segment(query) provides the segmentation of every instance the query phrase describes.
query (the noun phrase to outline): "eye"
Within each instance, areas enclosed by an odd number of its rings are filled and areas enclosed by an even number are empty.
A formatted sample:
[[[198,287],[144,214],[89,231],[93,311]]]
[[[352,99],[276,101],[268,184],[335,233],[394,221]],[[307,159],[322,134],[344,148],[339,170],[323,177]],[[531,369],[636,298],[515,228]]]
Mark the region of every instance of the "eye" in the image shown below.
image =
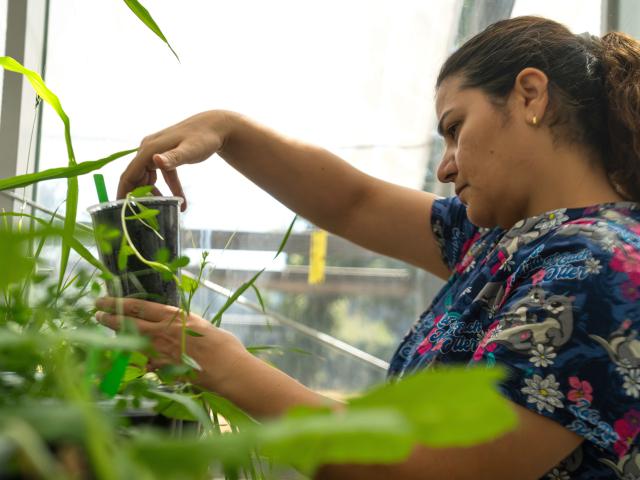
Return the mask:
[[[457,141],[457,138],[459,131],[460,122],[453,122],[446,130],[446,135],[452,139]]]

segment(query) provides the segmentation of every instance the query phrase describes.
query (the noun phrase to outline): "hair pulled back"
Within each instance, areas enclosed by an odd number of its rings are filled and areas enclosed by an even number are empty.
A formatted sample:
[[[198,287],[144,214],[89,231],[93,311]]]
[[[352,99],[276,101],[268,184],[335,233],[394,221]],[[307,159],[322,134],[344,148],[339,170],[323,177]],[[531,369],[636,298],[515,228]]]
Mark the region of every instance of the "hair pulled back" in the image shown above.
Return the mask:
[[[542,70],[549,79],[549,113],[544,118],[557,140],[587,146],[601,158],[607,175],[622,195],[640,203],[640,43],[628,35],[617,32],[608,33],[601,38],[584,34],[574,35],[564,26],[554,21],[538,17],[525,16],[496,22],[469,40],[446,60],[439,73],[436,86],[451,76],[461,75],[463,88],[478,88],[485,92],[497,106],[502,106],[513,88],[516,77],[524,68],[533,67]]]

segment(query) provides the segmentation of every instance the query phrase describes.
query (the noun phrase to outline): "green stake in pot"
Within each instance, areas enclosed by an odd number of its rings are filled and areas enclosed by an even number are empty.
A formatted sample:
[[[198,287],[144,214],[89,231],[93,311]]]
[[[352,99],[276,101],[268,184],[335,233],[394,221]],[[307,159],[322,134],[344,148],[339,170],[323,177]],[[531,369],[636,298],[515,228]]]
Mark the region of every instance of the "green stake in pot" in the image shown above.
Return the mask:
[[[100,385],[101,391],[109,397],[113,397],[117,394],[123,379],[130,360],[130,352],[126,351],[115,352],[111,369],[107,372]],[[104,179],[103,174],[94,174],[93,176],[99,202],[104,203],[109,202]]]
[[[108,202],[108,197],[105,184],[103,174],[94,174],[93,176],[99,201],[100,203],[104,203]]]

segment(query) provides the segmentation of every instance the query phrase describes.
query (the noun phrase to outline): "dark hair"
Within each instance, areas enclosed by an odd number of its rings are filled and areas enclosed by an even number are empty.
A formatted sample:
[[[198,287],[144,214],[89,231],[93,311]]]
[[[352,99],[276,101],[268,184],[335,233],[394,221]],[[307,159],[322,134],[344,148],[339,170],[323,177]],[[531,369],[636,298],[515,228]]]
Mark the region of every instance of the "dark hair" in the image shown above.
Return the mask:
[[[436,84],[438,88],[445,79],[460,74],[463,87],[478,88],[485,92],[499,108],[513,88],[516,77],[526,67],[538,68],[546,74],[549,80],[550,111],[545,121],[553,130],[556,139],[588,146],[603,159],[605,171],[622,195],[640,202],[640,43],[624,33],[612,32],[601,38],[584,34],[574,35],[564,26],[554,21],[538,17],[526,16],[496,22],[469,40],[448,58],[441,69]]]

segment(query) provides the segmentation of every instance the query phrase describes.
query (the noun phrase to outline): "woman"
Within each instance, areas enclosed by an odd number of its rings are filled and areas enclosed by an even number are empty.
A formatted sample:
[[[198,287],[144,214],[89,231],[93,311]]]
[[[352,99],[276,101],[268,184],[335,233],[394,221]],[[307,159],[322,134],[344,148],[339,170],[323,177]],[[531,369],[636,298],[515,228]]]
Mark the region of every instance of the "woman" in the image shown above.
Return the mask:
[[[317,475],[333,478],[614,478],[640,478],[637,434],[640,430],[640,302],[640,182],[640,44],[624,34],[610,33],[601,38],[575,35],[553,21],[530,16],[500,21],[467,42],[445,62],[437,81],[436,109],[446,148],[438,172],[439,181],[455,184],[456,197],[446,199],[383,182],[359,172],[329,152],[285,138],[237,114],[223,111],[207,111],[144,139],[138,153],[121,177],[119,197],[139,185],[154,184],[158,168],[174,194],[184,196],[176,171],[178,165],[201,162],[215,153],[286,205],[319,226],[377,252],[404,260],[449,281],[403,340],[391,361],[390,374],[395,378],[433,363],[502,363],[512,373],[500,387],[519,415],[518,429],[490,443],[474,447],[436,450],[418,446],[404,463],[390,466],[326,466]],[[255,416],[277,416],[291,406],[327,404],[327,400],[250,355],[236,339],[193,314],[188,326],[204,335],[189,338],[188,353],[205,367],[198,380],[202,387],[216,391]],[[139,329],[149,336],[165,362],[178,361],[179,325],[168,327],[174,308],[135,300],[124,300],[124,313],[136,319]],[[114,299],[100,299],[98,320],[116,330],[122,319],[114,313]]]

